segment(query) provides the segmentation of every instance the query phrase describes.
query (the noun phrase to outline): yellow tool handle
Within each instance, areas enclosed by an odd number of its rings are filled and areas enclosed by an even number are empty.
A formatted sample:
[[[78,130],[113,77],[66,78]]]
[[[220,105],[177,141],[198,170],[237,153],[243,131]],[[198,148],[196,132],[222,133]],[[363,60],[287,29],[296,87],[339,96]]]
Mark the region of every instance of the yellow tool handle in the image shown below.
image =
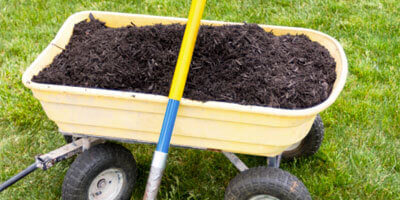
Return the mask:
[[[179,101],[182,97],[188,73],[197,36],[200,25],[200,22],[206,2],[206,0],[193,0],[192,5],[189,12],[188,20],[179,54],[170,90],[169,97],[171,99],[177,100]]]

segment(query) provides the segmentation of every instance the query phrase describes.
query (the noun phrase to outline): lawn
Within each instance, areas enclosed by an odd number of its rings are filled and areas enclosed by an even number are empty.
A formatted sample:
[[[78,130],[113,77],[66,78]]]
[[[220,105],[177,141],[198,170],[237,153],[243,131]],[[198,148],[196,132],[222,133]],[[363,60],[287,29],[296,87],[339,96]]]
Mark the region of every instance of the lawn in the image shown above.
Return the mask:
[[[203,17],[206,19],[302,27],[318,30],[333,36],[343,45],[349,62],[349,74],[345,88],[336,102],[328,109],[321,113],[325,126],[326,133],[324,142],[319,152],[313,157],[282,164],[282,168],[299,177],[308,188],[314,199],[399,199],[400,189],[400,69],[400,3],[395,0],[345,1],[323,0],[290,1],[286,0],[250,0],[246,1],[208,0]],[[0,0],[0,182],[4,181],[33,162],[35,155],[47,152],[64,144],[62,136],[58,134],[56,125],[46,117],[39,103],[21,82],[22,73],[54,37],[56,33],[68,16],[76,12],[86,10],[97,10],[147,14],[166,16],[186,17],[190,2],[173,0],[161,1],[150,0],[144,1],[78,1]],[[221,153],[172,148],[159,195],[160,199],[222,199],[228,183],[238,172]],[[0,199],[60,199],[63,177],[73,160],[67,160],[46,171],[37,171],[0,194]],[[140,178],[132,199],[141,199],[149,168],[154,147],[149,145],[125,145],[132,151],[138,163]],[[265,158],[239,155],[250,167],[265,164]]]

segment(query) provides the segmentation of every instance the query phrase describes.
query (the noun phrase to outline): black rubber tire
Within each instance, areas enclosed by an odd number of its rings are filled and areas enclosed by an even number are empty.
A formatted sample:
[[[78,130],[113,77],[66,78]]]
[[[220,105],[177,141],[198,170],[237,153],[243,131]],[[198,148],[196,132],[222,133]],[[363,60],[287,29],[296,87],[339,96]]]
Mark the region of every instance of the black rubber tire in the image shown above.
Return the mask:
[[[301,142],[298,147],[292,150],[283,152],[282,157],[286,160],[292,160],[295,158],[308,157],[314,155],[319,149],[322,143],[324,136],[324,127],[322,119],[319,114],[317,115],[310,130],[308,134]]]
[[[225,192],[225,200],[248,200],[252,197],[259,195],[269,195],[273,197],[277,198],[281,200],[311,200],[311,197],[307,189],[301,181],[294,176],[287,172],[278,168],[256,167],[255,168],[251,168],[239,174],[233,179],[230,182]]]
[[[67,200],[84,200],[88,199],[88,193],[89,187],[94,178],[106,169],[113,168],[119,168],[126,176],[126,181],[121,190],[117,199],[124,200],[130,199],[137,179],[137,168],[135,159],[129,150],[120,145],[111,143],[104,144],[100,144],[93,147],[79,155],[72,164],[66,174],[64,180],[62,187],[62,199]]]

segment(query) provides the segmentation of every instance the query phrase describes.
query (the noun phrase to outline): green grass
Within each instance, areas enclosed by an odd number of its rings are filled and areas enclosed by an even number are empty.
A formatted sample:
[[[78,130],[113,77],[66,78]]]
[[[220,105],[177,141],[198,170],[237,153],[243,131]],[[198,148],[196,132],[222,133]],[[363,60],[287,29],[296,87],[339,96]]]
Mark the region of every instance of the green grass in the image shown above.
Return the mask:
[[[335,104],[321,114],[326,128],[326,137],[320,151],[312,158],[282,164],[282,168],[299,177],[308,188],[314,199],[400,199],[400,114],[400,69],[400,5],[397,0],[376,1],[356,1],[312,0],[298,1],[276,0],[269,1],[257,0],[247,1],[209,0],[203,18],[208,19],[228,21],[304,27],[318,30],[328,34],[339,40],[346,52],[349,63],[349,74],[346,86]],[[144,1],[62,1],[50,0],[46,1],[0,0],[0,182],[4,181],[33,162],[34,156],[54,149],[64,144],[62,137],[58,134],[56,125],[47,118],[39,103],[21,83],[21,75],[27,67],[53,38],[58,30],[69,15],[82,10],[99,10],[183,17],[187,15],[190,2],[173,0],[161,1],[148,0]],[[230,163],[219,153],[172,148],[169,159],[160,194],[160,199],[222,199],[228,182],[238,173]],[[0,194],[0,199],[60,199],[62,180],[72,160],[67,160],[46,171],[37,171]],[[138,162],[140,176],[138,185],[134,192],[133,199],[140,199],[143,193],[154,146],[146,145],[125,145],[131,149]],[[265,160],[260,157],[240,155],[250,167],[265,164]]]

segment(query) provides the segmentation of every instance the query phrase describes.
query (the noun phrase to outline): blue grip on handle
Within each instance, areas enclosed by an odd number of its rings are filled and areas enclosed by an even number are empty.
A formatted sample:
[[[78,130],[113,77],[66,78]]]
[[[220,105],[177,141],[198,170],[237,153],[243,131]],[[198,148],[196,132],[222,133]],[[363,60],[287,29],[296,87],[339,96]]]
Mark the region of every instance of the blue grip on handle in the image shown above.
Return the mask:
[[[156,149],[156,151],[160,151],[166,153],[168,153],[171,138],[174,126],[177,113],[179,106],[180,101],[175,100],[173,99],[169,99],[166,110],[163,123],[162,126],[158,143]]]

